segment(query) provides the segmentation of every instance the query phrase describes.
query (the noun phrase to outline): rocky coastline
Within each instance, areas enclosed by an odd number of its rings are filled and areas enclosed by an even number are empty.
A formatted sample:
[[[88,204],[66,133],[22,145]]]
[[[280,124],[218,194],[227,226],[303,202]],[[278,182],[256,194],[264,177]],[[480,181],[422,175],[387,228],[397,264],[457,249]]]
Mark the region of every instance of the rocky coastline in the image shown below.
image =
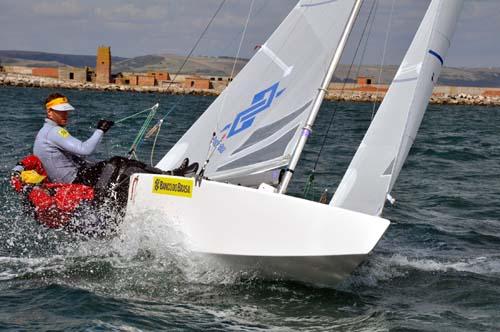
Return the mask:
[[[221,92],[216,90],[194,89],[187,89],[177,84],[173,84],[167,88],[168,87],[156,86],[138,86],[111,84],[98,84],[90,82],[78,82],[64,81],[50,78],[16,74],[0,74],[0,86],[32,87],[37,88],[62,89],[92,90],[99,91],[122,91],[127,92],[150,93],[183,94],[210,96],[217,96]]]
[[[185,88],[178,84],[173,84],[167,87],[159,86],[136,86],[112,84],[103,84],[63,81],[56,79],[26,75],[4,73],[0,73],[0,86],[34,87],[41,88],[66,89],[91,90],[102,91],[117,91],[147,93],[184,94],[206,96],[216,96],[220,94],[223,89],[199,89]],[[435,94],[430,98],[430,103],[435,104],[466,105],[500,106],[500,96],[486,96],[474,94],[460,93],[455,94]],[[356,102],[381,102],[385,94],[384,92],[372,92],[347,90],[343,91],[335,90],[329,90],[325,99],[330,100]]]
[[[500,106],[500,96],[487,96],[461,93],[456,94],[435,94],[430,97],[430,104],[464,105],[498,106]],[[337,91],[329,91],[327,96],[325,99],[340,101],[357,102],[381,102],[386,94],[383,93],[350,91],[348,91],[341,93]]]

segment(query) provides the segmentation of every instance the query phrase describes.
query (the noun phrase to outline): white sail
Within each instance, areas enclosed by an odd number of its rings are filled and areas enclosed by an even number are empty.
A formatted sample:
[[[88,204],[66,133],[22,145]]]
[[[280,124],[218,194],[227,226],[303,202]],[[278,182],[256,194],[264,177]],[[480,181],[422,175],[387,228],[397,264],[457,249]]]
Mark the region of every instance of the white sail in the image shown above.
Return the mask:
[[[456,22],[463,4],[463,0],[433,0],[430,5],[413,41],[381,105],[346,172],[330,204],[336,206],[372,215],[381,215],[387,194],[391,191],[412,145],[421,122],[434,86],[437,81],[455,29]]]
[[[157,165],[160,169],[173,169],[186,157],[201,164],[210,156],[205,175],[212,179],[239,181],[244,178],[248,185],[257,185],[265,176],[255,177],[255,184],[248,176],[266,172],[287,165],[318,90],[330,64],[332,55],[338,46],[354,7],[356,0],[301,0],[269,39],[258,51],[232,82]]]

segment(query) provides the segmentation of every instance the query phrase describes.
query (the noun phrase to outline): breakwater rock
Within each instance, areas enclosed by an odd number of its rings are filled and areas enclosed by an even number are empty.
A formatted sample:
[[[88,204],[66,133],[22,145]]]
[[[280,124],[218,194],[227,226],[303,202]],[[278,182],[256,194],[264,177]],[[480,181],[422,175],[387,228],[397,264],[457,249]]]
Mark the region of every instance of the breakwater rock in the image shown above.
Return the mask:
[[[460,93],[458,94],[435,94],[431,96],[430,103],[435,104],[466,105],[500,106],[500,96],[488,96]],[[324,99],[332,100],[336,100],[354,102],[381,102],[386,94],[382,92],[368,92],[350,91],[348,90],[343,92],[335,91],[330,91]]]
[[[28,75],[10,74],[4,74],[0,74],[0,85],[8,86],[29,87],[49,88],[54,89],[72,89],[85,90],[108,91],[123,91],[128,92],[151,93],[182,94],[209,96],[216,96],[221,92],[213,89],[197,89],[185,88],[176,83],[169,86],[140,86],[109,84],[98,84],[90,82],[85,82],[63,81],[51,78],[41,77],[36,77]]]
[[[4,73],[0,73],[0,85],[26,87],[35,87],[61,89],[71,89],[109,91],[119,91],[149,93],[184,94],[208,96],[216,96],[220,94],[221,89],[199,89],[185,88],[178,83],[167,86],[139,86],[108,84],[99,84],[87,82],[62,81],[57,79],[18,74]],[[454,94],[445,94],[441,93],[432,95],[430,102],[434,104],[478,105],[493,106],[500,106],[500,96],[488,96],[462,93]],[[381,102],[385,94],[384,92],[373,92],[346,90],[342,92],[337,90],[330,90],[324,99],[331,100],[357,102]]]

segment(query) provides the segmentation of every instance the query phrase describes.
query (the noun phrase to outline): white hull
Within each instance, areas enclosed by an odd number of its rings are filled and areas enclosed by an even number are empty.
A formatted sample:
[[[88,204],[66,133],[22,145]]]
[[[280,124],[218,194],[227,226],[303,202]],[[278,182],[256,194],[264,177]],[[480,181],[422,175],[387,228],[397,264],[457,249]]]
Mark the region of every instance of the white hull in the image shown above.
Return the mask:
[[[131,179],[127,214],[132,216],[154,211],[160,212],[170,220],[175,221],[186,238],[186,246],[194,252],[215,257],[236,270],[258,271],[266,277],[281,278],[322,285],[334,286],[353,271],[356,267],[371,251],[387,229],[389,221],[385,219],[267,191],[204,180],[200,186],[194,186],[194,180],[169,176],[158,176],[150,174],[134,174]],[[183,185],[175,187],[179,181]]]

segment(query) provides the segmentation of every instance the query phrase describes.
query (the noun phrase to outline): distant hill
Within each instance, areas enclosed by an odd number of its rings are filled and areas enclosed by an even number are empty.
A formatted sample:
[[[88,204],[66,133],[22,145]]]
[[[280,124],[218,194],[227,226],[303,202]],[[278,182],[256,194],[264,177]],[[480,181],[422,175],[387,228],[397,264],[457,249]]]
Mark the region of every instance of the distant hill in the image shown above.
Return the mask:
[[[95,67],[95,56],[22,51],[0,51],[0,64],[9,65],[32,66],[44,66],[55,67],[65,65],[81,67],[87,66]],[[167,71],[172,74],[177,72],[184,62],[185,56],[169,54],[159,54],[157,55],[146,55],[132,58],[116,57],[112,58],[113,65],[112,69],[113,73],[125,72]],[[444,67],[438,82],[442,85],[463,86],[500,87],[500,68],[452,68]],[[180,73],[184,74],[226,76],[230,76],[234,63],[234,57],[215,57],[193,56],[187,62]],[[356,75],[371,77],[373,83],[377,83],[380,70],[379,66],[373,65],[364,65],[359,69],[354,67],[349,76],[349,81],[353,82]],[[386,65],[382,70],[380,82],[385,85],[391,82],[399,66],[393,65]],[[348,72],[348,65],[340,65],[335,73],[334,81],[342,81]],[[235,67],[235,74],[239,72],[248,61],[247,59],[237,59]]]
[[[440,83],[444,85],[467,86],[490,87],[500,87],[500,68],[445,68],[439,80]]]
[[[162,55],[150,55],[137,57],[121,61],[113,64],[113,72],[130,71],[151,71],[166,70],[172,73],[177,73],[185,60],[185,56],[174,55],[170,54]],[[179,74],[192,74],[203,75],[226,76],[230,76],[234,63],[234,58],[228,57],[206,57],[194,56],[189,58]],[[247,59],[240,59],[236,62],[235,69],[236,74],[247,63]]]
[[[80,55],[64,54],[40,52],[28,51],[4,50],[0,50],[0,63],[6,65],[14,65],[40,67],[55,67],[67,65],[68,66],[83,67],[87,66],[91,67],[95,67],[97,57],[89,55]],[[125,60],[127,58],[112,56],[112,62],[117,62]]]

